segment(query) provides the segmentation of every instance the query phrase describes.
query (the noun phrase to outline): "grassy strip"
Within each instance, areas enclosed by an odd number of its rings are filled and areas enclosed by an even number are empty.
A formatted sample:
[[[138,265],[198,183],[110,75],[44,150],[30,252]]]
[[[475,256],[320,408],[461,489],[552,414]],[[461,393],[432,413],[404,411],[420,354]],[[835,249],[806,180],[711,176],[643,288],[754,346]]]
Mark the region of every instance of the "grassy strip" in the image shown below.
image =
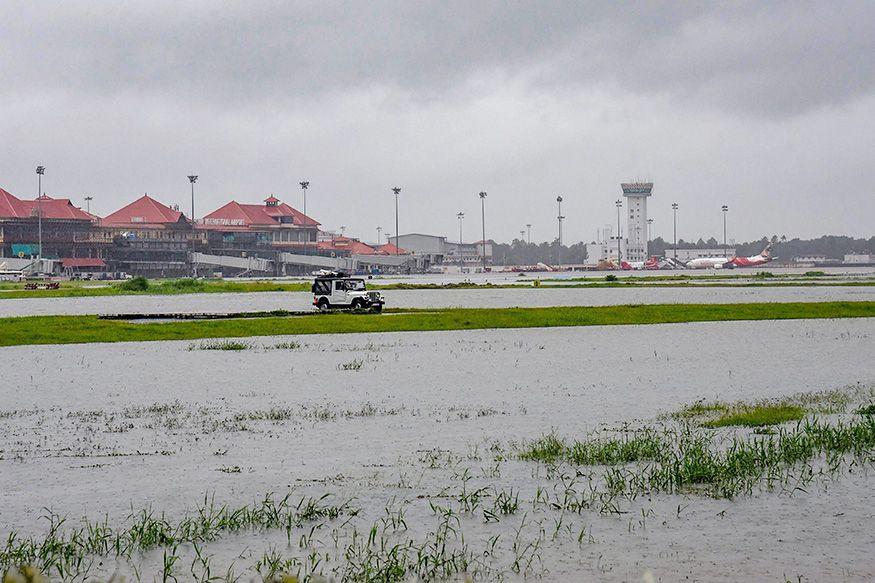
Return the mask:
[[[0,299],[87,297],[99,297],[129,295],[179,295],[200,293],[310,292],[311,283],[307,281],[300,282],[203,280],[183,280],[149,281],[147,288],[138,289],[123,282],[104,284],[92,282],[62,282],[59,289],[49,290],[45,289],[25,290],[22,283],[0,284]],[[582,278],[566,280],[540,280],[545,283],[539,289],[639,288],[695,288],[788,287],[875,287],[875,280],[845,281],[827,281],[799,280],[768,282],[740,281],[710,281],[712,276],[669,276],[664,278],[656,277],[621,278],[616,281],[600,281],[593,278]],[[529,280],[516,283],[480,284],[466,282],[442,284],[430,283],[393,283],[389,284],[371,283],[368,288],[375,290],[517,289],[534,287]]]
[[[672,323],[723,321],[875,317],[875,302],[826,302],[819,303],[687,304],[528,308],[405,310],[381,316],[349,313],[317,314],[310,316],[172,322],[143,324],[99,319],[95,316],[36,316],[0,318],[0,346],[136,341],[181,340],[281,335],[455,330]]]
[[[127,282],[117,282],[104,285],[94,282],[62,282],[60,289],[50,290],[43,289],[33,290],[25,290],[22,283],[0,285],[0,299],[78,297],[132,295],[176,295],[196,293],[236,293],[259,292],[299,292],[310,291],[311,283],[302,282],[248,281],[243,282],[220,280],[216,281],[181,279],[177,280],[149,281],[145,289],[136,289]]]

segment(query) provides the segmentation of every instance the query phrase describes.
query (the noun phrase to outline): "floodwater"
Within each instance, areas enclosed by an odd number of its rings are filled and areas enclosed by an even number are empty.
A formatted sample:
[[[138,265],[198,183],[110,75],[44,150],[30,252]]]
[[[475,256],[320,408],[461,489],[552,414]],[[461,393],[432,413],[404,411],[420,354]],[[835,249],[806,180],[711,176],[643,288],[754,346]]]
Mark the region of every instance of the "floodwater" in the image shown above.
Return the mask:
[[[625,305],[630,304],[791,302],[852,301],[875,301],[875,286],[828,286],[808,287],[795,287],[683,288],[535,288],[387,290],[382,292],[386,296],[387,307],[424,308],[468,307],[476,308]],[[109,296],[101,297],[0,299],[0,317],[36,315],[64,315],[130,313],[220,313],[227,312],[316,309],[312,306],[312,295],[306,292],[256,292],[165,295]]]
[[[650,575],[661,581],[689,580],[868,581],[875,577],[874,481],[865,468],[794,493],[764,492],[729,500],[660,495],[635,500],[619,515],[564,513],[531,505],[538,487],[552,491],[557,481],[528,462],[495,460],[492,451],[509,451],[510,444],[552,432],[573,436],[627,421],[648,420],[701,398],[754,399],[861,384],[875,386],[875,319],[701,323],[641,326],[361,334],[253,339],[255,349],[233,352],[199,350],[187,341],[0,348],[0,392],[0,540],[12,529],[28,535],[45,532],[44,507],[69,517],[72,525],[81,516],[118,522],[133,510],[149,507],[171,519],[193,509],[207,493],[234,506],[250,503],[269,493],[351,499],[363,512],[346,526],[366,533],[388,503],[406,508],[407,537],[425,537],[437,521],[428,502],[455,505],[445,492],[485,486],[519,491],[521,510],[496,522],[485,522],[480,511],[462,517],[458,525],[469,547],[479,553],[496,534],[505,553],[495,559],[507,580],[518,577],[509,567],[513,541],[540,541],[524,573],[551,581],[587,580],[636,581]],[[268,546],[293,555],[306,554],[282,534],[256,532],[228,537],[207,547],[220,574],[233,560],[238,573],[250,568]],[[315,534],[317,548],[330,553],[334,546],[326,526]],[[264,349],[290,339],[302,343],[294,349]],[[259,420],[259,411],[287,411],[275,420]],[[144,573],[160,565],[160,555],[145,559]]]

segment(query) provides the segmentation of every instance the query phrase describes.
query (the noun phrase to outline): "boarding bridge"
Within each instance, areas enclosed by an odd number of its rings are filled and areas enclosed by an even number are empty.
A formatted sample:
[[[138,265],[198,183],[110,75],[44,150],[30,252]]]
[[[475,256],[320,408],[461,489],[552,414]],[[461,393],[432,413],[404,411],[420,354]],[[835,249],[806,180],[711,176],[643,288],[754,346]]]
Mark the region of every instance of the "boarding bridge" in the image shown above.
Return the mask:
[[[339,271],[355,272],[363,266],[394,267],[402,267],[415,260],[409,255],[353,255],[349,257],[334,257],[318,255],[308,255],[283,252],[278,254],[276,261],[283,265],[305,266],[316,269],[327,269]],[[245,257],[213,255],[196,252],[189,255],[195,265],[236,268],[248,272],[274,273],[275,269],[274,260],[255,257]]]
[[[273,272],[273,261],[256,257],[244,257],[213,255],[196,252],[190,254],[191,260],[195,265],[203,265],[234,268],[250,272]]]
[[[363,266],[380,266],[401,267],[414,260],[410,255],[360,255],[356,254],[349,257],[332,257],[316,255],[305,255],[289,253],[280,253],[279,261],[286,264],[299,265],[342,271],[355,272]]]

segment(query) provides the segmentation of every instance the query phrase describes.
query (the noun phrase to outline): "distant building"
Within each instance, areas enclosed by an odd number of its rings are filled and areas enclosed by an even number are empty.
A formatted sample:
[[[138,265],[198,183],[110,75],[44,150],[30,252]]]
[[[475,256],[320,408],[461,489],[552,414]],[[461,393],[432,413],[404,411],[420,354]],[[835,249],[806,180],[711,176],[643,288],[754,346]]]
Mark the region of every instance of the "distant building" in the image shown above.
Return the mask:
[[[875,264],[875,254],[865,254],[853,253],[844,255],[843,263],[852,265],[855,264]]]
[[[264,200],[264,204],[244,204],[232,201],[205,216],[197,228],[210,232],[208,247],[212,253],[227,254],[257,253],[262,251],[314,252],[317,246],[319,223],[275,197],[271,196]]]
[[[676,249],[676,256],[678,260],[685,263],[693,259],[715,257],[732,257],[736,256],[736,248],[717,248],[687,249]],[[675,258],[675,248],[666,248],[664,252],[664,257]]]
[[[377,250],[372,246],[362,242],[357,239],[344,236],[337,236],[328,240],[317,242],[317,248],[323,254],[330,253],[336,256],[365,255],[372,255],[377,254]]]
[[[793,262],[797,263],[816,264],[829,262],[833,261],[825,255],[819,254],[811,254],[809,255],[805,255],[797,256],[793,258]]]
[[[73,205],[69,199],[52,198],[44,195],[35,200],[23,200],[0,188],[0,257],[30,258],[39,255],[40,217],[42,224],[42,257],[53,258],[84,256],[99,256],[106,245],[92,244],[90,233],[95,217]]]
[[[609,262],[618,263],[618,245],[616,239],[611,240],[604,240],[600,242],[586,243],[587,261],[590,264],[597,264],[601,262]],[[619,252],[623,259],[626,260],[627,254],[626,255],[627,239],[620,239]]]
[[[648,247],[647,198],[651,196],[653,186],[653,182],[632,182],[620,184],[627,203],[627,226],[626,237],[627,245],[622,259],[629,261],[642,261],[648,259]]]
[[[493,241],[466,243],[451,242],[444,236],[415,233],[398,236],[399,245],[416,256],[418,266],[426,269],[431,265],[454,264],[459,263],[476,267],[482,264],[484,252],[487,263],[492,264]],[[394,245],[396,239],[393,235],[390,239]]]
[[[188,253],[193,250],[200,251],[205,247],[207,236],[206,232],[194,230],[192,223],[183,213],[145,194],[139,198],[118,210],[99,220],[99,227],[93,235],[98,239],[111,241],[108,257],[111,270],[158,277],[189,275]]]

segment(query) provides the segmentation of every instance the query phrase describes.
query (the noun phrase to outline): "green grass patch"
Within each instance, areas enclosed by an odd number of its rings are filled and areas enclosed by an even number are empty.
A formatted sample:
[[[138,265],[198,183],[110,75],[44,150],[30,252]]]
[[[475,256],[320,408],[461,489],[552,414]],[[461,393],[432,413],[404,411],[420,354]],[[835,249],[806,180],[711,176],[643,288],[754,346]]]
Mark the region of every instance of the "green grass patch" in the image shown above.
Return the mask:
[[[805,411],[802,407],[794,405],[775,404],[773,405],[757,405],[738,411],[728,411],[715,419],[704,422],[703,426],[712,428],[732,426],[759,427],[779,424],[791,421],[801,420],[805,416]]]
[[[674,323],[722,321],[875,317],[875,302],[827,302],[821,303],[695,304],[638,305],[618,306],[525,308],[400,310],[380,315],[337,313],[284,317],[239,318],[223,320],[179,321],[156,323],[133,323],[125,321],[100,319],[96,316],[36,316],[0,318],[0,346],[105,342],[179,340],[284,335],[454,330]]]
[[[861,415],[875,415],[875,402],[867,405],[860,407],[856,412]]]

